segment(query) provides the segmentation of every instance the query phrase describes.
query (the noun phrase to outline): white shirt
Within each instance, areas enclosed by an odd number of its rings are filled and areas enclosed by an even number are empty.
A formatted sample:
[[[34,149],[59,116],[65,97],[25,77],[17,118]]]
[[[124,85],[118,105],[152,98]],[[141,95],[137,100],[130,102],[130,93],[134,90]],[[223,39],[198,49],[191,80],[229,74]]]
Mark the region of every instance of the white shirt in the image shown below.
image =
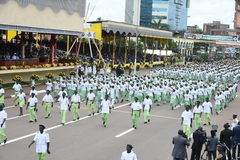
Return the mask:
[[[42,101],[47,102],[53,102],[53,99],[51,95],[49,94],[48,96],[47,94],[43,97]]]
[[[0,128],[7,128],[6,127],[6,120],[4,123],[2,127],[1,127],[1,123],[2,124],[4,119],[6,118],[7,120],[7,112],[3,110],[1,111],[0,112]]]
[[[195,108],[194,106],[193,113],[202,113],[203,111],[203,109],[201,105],[197,106],[199,107],[195,106]]]
[[[19,84],[15,84],[14,83],[13,88],[15,91],[20,91],[21,88],[22,90],[22,86]]]
[[[150,105],[152,105],[152,101],[149,97],[148,99],[146,98],[145,98],[143,103],[144,107],[144,110],[149,110],[150,109]]]
[[[189,124],[191,124],[191,120],[193,117],[193,115],[191,111],[190,110],[188,111],[184,110],[186,111],[183,111],[181,116],[183,119],[183,124],[191,125]]]
[[[101,103],[102,109],[101,113],[109,113],[109,109],[111,105],[111,102],[108,100],[103,100]]]
[[[50,90],[52,90],[52,86],[53,86],[51,82],[46,82],[46,90],[52,91]]]
[[[136,154],[132,151],[129,153],[126,152],[128,151],[124,151],[123,153],[122,151],[121,160],[137,160],[137,158]]]
[[[24,97],[26,97],[25,93],[24,92],[20,93],[19,91],[18,98],[20,99],[24,99]]]
[[[142,104],[141,106],[140,102],[136,102],[134,101],[131,106],[132,109],[135,110],[141,110],[142,108]]]
[[[39,153],[46,153],[47,151],[47,143],[51,142],[50,141],[49,134],[44,131],[41,135],[40,131],[38,131],[35,136],[33,140],[36,142],[36,152]]]
[[[92,93],[88,93],[87,98],[89,99],[87,100],[93,101],[95,97],[95,95],[92,91]]]
[[[36,97],[38,94],[37,90],[33,89],[35,90],[30,90],[30,95],[29,93],[30,97],[32,93],[34,93]]]
[[[36,106],[35,105],[38,101],[36,97],[32,97],[34,98],[30,97],[28,100],[29,104],[29,106],[34,107],[32,106]]]
[[[5,93],[4,89],[2,87],[0,90],[0,95]]]
[[[66,97],[68,96],[66,91],[64,90],[65,91],[61,91],[63,90],[59,91],[58,96],[61,97],[62,97],[62,94],[65,93]]]
[[[76,96],[74,93],[71,98],[71,102],[75,103],[79,103],[80,101],[80,97],[77,93]]]
[[[67,110],[68,108],[69,102],[67,97],[63,98],[64,97],[60,97],[58,100],[60,103],[60,109],[63,110]]]
[[[202,104],[203,108],[203,112],[206,113],[211,113],[211,110],[212,106],[211,102],[205,102]]]

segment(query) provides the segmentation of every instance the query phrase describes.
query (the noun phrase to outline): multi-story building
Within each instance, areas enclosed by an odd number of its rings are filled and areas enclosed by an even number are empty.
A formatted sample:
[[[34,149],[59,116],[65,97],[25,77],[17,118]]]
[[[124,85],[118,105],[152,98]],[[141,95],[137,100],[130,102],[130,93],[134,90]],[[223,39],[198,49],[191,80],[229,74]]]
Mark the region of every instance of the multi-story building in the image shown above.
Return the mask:
[[[221,22],[219,21],[214,21],[211,23],[204,23],[203,26],[203,30],[206,34],[211,35],[227,35],[227,30],[229,29],[230,25],[226,24],[221,24]]]
[[[148,27],[151,22],[152,18],[153,19],[157,21],[161,18],[161,22],[164,23],[169,24],[171,28],[171,30],[175,31],[184,30],[186,31],[187,29],[188,7],[189,9],[190,0],[126,0],[125,21],[127,23],[144,26]]]
[[[236,0],[235,7],[235,15],[233,23],[234,21],[234,28],[238,36],[239,34],[240,36],[240,0]]]
[[[193,25],[195,26],[187,26],[187,33],[192,33],[192,32],[197,30],[201,30],[198,25]]]

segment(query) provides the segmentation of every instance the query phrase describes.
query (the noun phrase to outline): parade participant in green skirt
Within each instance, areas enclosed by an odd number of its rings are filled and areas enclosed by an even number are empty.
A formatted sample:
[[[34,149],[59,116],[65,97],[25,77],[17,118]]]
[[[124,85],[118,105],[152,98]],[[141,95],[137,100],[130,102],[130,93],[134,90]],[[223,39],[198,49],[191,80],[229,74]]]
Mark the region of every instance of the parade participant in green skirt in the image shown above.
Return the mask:
[[[203,110],[202,106],[200,105],[200,101],[198,101],[197,100],[196,105],[193,109],[194,118],[195,124],[195,129],[198,129],[201,125],[201,118]]]
[[[45,102],[45,108],[46,114],[45,118],[49,118],[50,114],[50,108],[53,107],[53,100],[54,102],[52,95],[51,97],[50,92],[48,89],[47,92],[45,96],[43,97],[42,102],[42,107]]]
[[[150,118],[149,114],[151,110],[152,102],[153,101],[149,98],[148,94],[144,100],[143,105],[144,120],[144,124],[147,124],[145,123],[150,122]]]
[[[80,105],[80,101],[81,101],[80,97],[77,93],[77,90],[75,90],[73,95],[71,97],[71,104],[73,111],[73,121],[76,121],[76,119],[79,120],[80,114],[79,113]],[[71,108],[68,109],[71,110]]]
[[[95,98],[95,94],[94,94],[92,89],[90,89],[90,91],[87,96],[87,99],[86,104],[88,107],[88,116],[94,115],[95,114],[94,107]]]
[[[12,88],[15,90],[15,95],[14,93],[15,99],[17,97],[19,93],[22,88],[21,84],[19,84],[19,81],[16,81]],[[19,100],[16,100],[15,102],[15,106],[17,106],[19,104]]]
[[[66,121],[66,113],[69,108],[69,101],[67,97],[66,98],[66,93],[64,92],[63,91],[62,95],[58,100],[60,104],[61,116],[61,124],[64,125],[65,125]]]
[[[17,100],[20,108],[20,112],[19,116],[23,115],[23,109],[22,109],[25,104],[26,106],[26,96],[24,92],[23,93],[23,89],[20,89],[20,91],[16,97],[14,101],[15,103]]]
[[[29,106],[29,110],[30,120],[29,122],[33,122],[33,117],[34,119],[34,121],[37,122],[37,116],[35,110],[36,112],[36,107],[38,102],[37,98],[36,98],[34,93],[32,93],[30,99],[29,97],[28,101],[26,108],[26,110],[27,110]]]
[[[142,105],[139,101],[138,103],[138,99],[136,96],[135,100],[131,105],[132,110],[131,115],[132,116],[133,128],[137,129],[138,125],[138,121],[141,113]]]
[[[4,105],[2,106],[4,107],[5,106],[4,101],[4,94],[5,92],[3,88],[2,89],[2,84],[0,84],[0,104]]]
[[[107,125],[109,113],[111,113],[111,103],[108,99],[108,95],[106,95],[104,100],[102,100],[101,105],[101,116],[103,123],[104,127],[107,127]]]

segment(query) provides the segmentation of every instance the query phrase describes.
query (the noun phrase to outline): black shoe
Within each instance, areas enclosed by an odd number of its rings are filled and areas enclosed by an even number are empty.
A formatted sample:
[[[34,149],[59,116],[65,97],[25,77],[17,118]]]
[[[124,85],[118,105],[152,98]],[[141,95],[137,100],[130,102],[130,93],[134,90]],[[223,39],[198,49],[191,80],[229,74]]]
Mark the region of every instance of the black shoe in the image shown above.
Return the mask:
[[[150,119],[148,119],[148,122],[150,122]]]
[[[29,123],[30,123],[34,121],[30,120]]]
[[[134,127],[134,129],[137,129],[137,127]]]
[[[49,118],[50,114],[50,112],[48,115]]]
[[[208,124],[211,125],[210,121]]]
[[[133,127],[134,128],[135,128],[134,124]]]
[[[37,122],[37,119],[35,119],[35,122]]]
[[[76,119],[71,120],[74,121],[76,121]]]
[[[45,117],[45,119],[49,118],[47,117],[49,116]]]
[[[204,123],[203,126],[206,126],[206,123]]]
[[[92,115],[96,114],[94,113],[93,111]]]
[[[91,116],[91,114],[87,115],[90,116]]]
[[[144,122],[144,124],[147,124],[147,122]]]
[[[106,125],[103,126],[106,127]]]
[[[63,123],[61,123],[61,125],[66,125]]]
[[[4,145],[7,141],[7,137],[4,141]]]
[[[99,111],[96,112],[99,113]]]
[[[79,120],[79,117],[77,117],[77,120]]]
[[[36,109],[36,113],[38,110],[39,109]]]
[[[160,104],[157,104],[157,106],[160,106]]]
[[[120,102],[123,103],[123,100]]]

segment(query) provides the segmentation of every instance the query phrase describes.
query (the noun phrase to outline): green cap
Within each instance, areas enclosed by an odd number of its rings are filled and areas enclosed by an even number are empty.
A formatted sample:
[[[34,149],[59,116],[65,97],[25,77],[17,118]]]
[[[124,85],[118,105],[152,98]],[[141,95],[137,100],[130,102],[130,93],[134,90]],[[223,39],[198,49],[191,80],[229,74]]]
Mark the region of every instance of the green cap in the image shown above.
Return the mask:
[[[127,144],[127,147],[130,147],[132,150],[133,146],[131,144]]]
[[[0,104],[0,108],[4,108],[4,105],[2,104]]]

